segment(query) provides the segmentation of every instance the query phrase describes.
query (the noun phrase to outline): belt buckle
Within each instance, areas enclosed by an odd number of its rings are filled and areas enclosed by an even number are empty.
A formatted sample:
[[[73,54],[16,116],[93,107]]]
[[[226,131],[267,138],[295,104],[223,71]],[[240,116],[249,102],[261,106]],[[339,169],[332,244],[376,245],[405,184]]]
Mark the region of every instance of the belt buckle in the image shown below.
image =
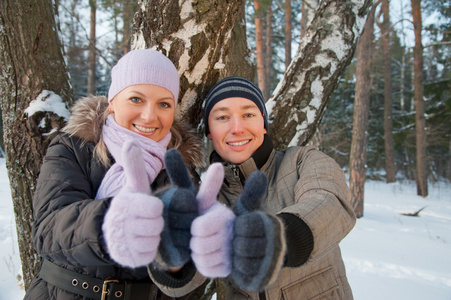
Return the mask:
[[[120,281],[112,279],[114,280],[104,280],[102,287],[102,291],[101,300],[106,300],[106,296],[109,295],[110,291],[108,289],[108,284],[111,283],[117,283]]]

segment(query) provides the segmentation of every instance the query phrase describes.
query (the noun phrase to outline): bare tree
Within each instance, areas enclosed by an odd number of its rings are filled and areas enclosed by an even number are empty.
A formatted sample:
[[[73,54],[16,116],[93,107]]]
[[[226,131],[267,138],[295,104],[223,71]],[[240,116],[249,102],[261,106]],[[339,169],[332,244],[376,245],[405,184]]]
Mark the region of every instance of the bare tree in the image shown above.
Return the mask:
[[[351,202],[354,208],[354,212],[358,218],[363,217],[364,209],[364,189],[366,178],[366,167],[368,140],[368,128],[370,93],[372,83],[371,74],[371,66],[373,49],[374,29],[374,17],[377,4],[375,4],[372,9],[366,21],[364,31],[357,46],[356,54],[357,60],[356,73],[355,94],[353,120],[352,140],[351,145],[349,168],[349,184],[351,192]]]
[[[265,48],[264,33],[263,16],[263,12],[262,5],[260,0],[254,0],[255,20],[255,25],[256,55],[257,67],[258,85],[261,90],[264,91],[266,90],[266,80],[265,57]]]
[[[135,0],[123,0],[123,5],[122,3],[123,9],[123,31],[122,46],[122,50],[123,54],[127,53],[130,49],[131,31],[134,12],[135,12],[137,7],[136,2]]]
[[[265,69],[266,75],[265,73],[266,80],[265,85],[265,89],[263,92],[265,101],[269,99],[271,90],[272,74],[272,54],[273,50],[272,43],[272,6],[270,2],[266,11],[266,29],[265,50],[266,54],[265,55]]]
[[[70,87],[68,75],[62,54],[60,41],[57,34],[57,28],[55,23],[52,2],[44,0],[28,1],[2,0],[0,4],[0,63],[1,67],[0,78],[0,92],[7,168],[10,183],[17,228],[17,233],[24,278],[25,288],[28,288],[32,278],[40,266],[40,262],[32,245],[31,233],[32,215],[32,198],[41,163],[49,143],[63,125],[64,119],[50,112],[43,111],[30,115],[24,112],[32,100],[45,101],[47,97],[54,96],[53,92],[70,104],[72,97],[72,92]]]
[[[411,0],[412,13],[415,37],[414,56],[414,90],[415,116],[416,140],[416,165],[417,172],[416,176],[417,188],[417,194],[423,197],[428,196],[427,172],[427,168],[426,145],[427,145],[425,128],[426,124],[424,114],[425,112],[423,96],[423,78],[422,74],[423,70],[423,58],[422,31],[421,0]]]
[[[395,182],[396,169],[395,166],[395,157],[393,131],[393,118],[392,120],[393,112],[392,89],[391,64],[390,41],[390,34],[391,30],[390,25],[389,4],[389,0],[382,0],[381,9],[381,14],[383,14],[383,19],[382,23],[378,25],[381,30],[381,35],[384,69],[384,135],[386,182],[389,183]]]
[[[97,5],[96,0],[89,0],[90,10],[90,33],[88,51],[89,51],[88,58],[89,63],[88,66],[88,72],[87,93],[89,95],[94,95],[96,87],[96,13]]]

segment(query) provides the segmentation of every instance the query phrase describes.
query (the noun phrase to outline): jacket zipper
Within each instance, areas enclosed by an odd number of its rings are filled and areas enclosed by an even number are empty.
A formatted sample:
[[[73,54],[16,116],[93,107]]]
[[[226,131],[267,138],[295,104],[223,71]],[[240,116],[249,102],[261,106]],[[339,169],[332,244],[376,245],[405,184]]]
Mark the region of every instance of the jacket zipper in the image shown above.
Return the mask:
[[[240,179],[239,173],[240,171],[239,172],[239,167],[235,165],[231,165],[230,167],[234,174],[234,176],[236,179]]]

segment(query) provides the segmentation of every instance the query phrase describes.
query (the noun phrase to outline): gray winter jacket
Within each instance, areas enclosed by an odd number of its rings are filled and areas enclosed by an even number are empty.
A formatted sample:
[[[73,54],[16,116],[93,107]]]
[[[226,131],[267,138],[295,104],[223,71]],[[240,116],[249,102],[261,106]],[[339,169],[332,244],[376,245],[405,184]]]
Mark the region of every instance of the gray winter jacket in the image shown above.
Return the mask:
[[[33,228],[33,239],[35,248],[41,257],[72,271],[102,279],[116,279],[121,281],[150,282],[154,287],[151,299],[170,299],[152,283],[146,268],[128,269],[115,264],[108,256],[101,228],[104,216],[111,202],[110,198],[94,200],[99,186],[108,168],[99,162],[98,158],[93,155],[94,147],[99,141],[108,103],[106,97],[89,97],[77,101],[72,110],[71,118],[61,134],[54,138],[49,147],[42,166],[33,200],[34,219]],[[155,271],[156,277],[170,289],[174,288],[178,295],[186,295],[184,299],[195,299],[197,291],[203,294],[207,281],[196,272],[193,264],[189,264],[178,274]],[[169,146],[176,144],[190,170],[203,165],[203,154],[200,143],[192,130],[181,122],[176,121],[171,130],[173,138]],[[83,297],[74,295],[45,281],[37,274],[26,294],[25,299],[39,300],[56,299],[84,299]],[[170,181],[163,170],[157,177],[152,185],[153,191]]]
[[[254,156],[239,165],[226,165],[225,172],[225,180],[220,192],[220,201],[233,207],[243,188],[243,182],[258,168],[268,176],[268,189],[262,204],[266,211],[279,216],[285,221],[294,217],[294,223],[307,225],[307,231],[314,237],[312,241],[301,239],[297,240],[297,245],[288,240],[288,251],[286,257],[286,266],[281,271],[277,281],[262,293],[244,291],[237,288],[230,279],[216,280],[218,295],[218,299],[299,299],[303,300],[312,299],[353,299],[352,292],[347,279],[344,265],[339,246],[340,241],[349,233],[355,224],[356,219],[350,204],[350,194],[344,174],[336,162],[326,155],[312,147],[291,147],[283,151],[270,150],[266,159],[262,162],[256,161]],[[308,254],[303,258],[296,257]]]

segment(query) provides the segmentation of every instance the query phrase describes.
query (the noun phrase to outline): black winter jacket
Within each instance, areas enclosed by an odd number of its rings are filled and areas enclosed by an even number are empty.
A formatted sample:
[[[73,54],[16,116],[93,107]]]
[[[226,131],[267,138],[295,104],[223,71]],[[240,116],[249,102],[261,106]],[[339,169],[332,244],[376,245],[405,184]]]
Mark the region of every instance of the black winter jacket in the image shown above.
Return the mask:
[[[101,182],[108,168],[93,154],[95,146],[99,141],[105,110],[108,105],[105,97],[90,97],[78,101],[74,106],[71,117],[63,133],[53,139],[48,149],[42,165],[33,200],[34,221],[32,230],[34,246],[41,257],[70,270],[101,279],[116,279],[122,281],[136,281],[151,282],[146,267],[134,269],[123,268],[109,258],[102,233],[103,218],[111,202],[111,198],[94,200]],[[173,138],[183,137],[182,146],[178,148],[190,169],[203,166],[203,155],[200,144],[193,132],[179,122],[175,122],[173,128],[183,135],[173,131]],[[37,273],[24,299],[84,299],[83,297],[70,293],[42,280]],[[152,184],[153,191],[170,181],[163,169]],[[163,299],[168,298],[155,288],[152,299]],[[170,144],[181,144],[172,140]]]

